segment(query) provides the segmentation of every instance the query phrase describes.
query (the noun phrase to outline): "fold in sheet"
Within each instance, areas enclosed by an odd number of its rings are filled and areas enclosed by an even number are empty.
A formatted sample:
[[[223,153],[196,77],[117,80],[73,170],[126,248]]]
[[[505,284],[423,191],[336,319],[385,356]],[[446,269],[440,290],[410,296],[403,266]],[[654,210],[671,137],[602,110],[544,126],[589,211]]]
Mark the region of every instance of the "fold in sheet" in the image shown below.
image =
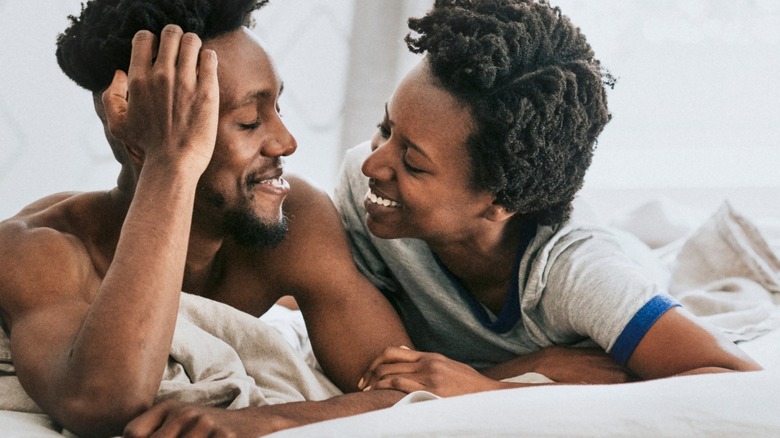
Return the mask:
[[[780,290],[780,261],[757,227],[735,211],[727,201],[716,212],[687,238],[680,249],[672,266],[669,290],[688,310],[717,327],[734,342],[750,340],[780,326],[780,313],[776,304]]]
[[[319,371],[309,366],[303,359],[276,330],[254,317],[224,304],[182,292],[178,317],[169,359],[157,396],[157,401],[173,398],[202,405],[226,407],[231,409],[306,400],[322,400],[341,393],[338,388]],[[14,372],[10,357],[8,338],[3,332],[0,336],[0,403],[0,409],[32,413],[41,413],[40,409],[22,389]]]

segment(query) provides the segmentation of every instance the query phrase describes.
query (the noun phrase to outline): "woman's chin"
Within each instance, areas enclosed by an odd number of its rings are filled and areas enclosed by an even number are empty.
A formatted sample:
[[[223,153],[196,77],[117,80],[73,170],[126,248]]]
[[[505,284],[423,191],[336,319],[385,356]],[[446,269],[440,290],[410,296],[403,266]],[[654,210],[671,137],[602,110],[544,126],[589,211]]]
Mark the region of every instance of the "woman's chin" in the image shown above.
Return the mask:
[[[371,234],[377,238],[386,239],[392,239],[404,237],[409,237],[402,234],[394,227],[386,226],[388,225],[372,220],[371,215],[367,215],[366,221],[367,227]]]

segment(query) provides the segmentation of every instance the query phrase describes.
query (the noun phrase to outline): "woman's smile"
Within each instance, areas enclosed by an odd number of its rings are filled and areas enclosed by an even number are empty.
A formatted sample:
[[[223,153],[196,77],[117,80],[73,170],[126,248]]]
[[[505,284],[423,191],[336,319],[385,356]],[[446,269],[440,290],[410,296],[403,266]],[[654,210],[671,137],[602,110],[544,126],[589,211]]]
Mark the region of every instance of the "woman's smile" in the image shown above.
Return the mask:
[[[384,196],[378,195],[371,190],[373,189],[369,189],[367,193],[366,198],[367,202],[378,205],[391,208],[397,208],[401,206],[401,204],[389,198]]]

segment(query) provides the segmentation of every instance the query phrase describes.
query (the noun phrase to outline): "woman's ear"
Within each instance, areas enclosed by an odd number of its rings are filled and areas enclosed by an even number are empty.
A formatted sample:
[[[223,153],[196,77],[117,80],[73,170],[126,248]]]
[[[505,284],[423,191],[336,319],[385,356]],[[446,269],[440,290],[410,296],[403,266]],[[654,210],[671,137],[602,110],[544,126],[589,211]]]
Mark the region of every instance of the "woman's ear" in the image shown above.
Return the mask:
[[[493,222],[502,222],[507,220],[514,216],[515,212],[508,210],[504,206],[499,204],[493,203],[488,208],[485,212],[484,217],[489,220]]]

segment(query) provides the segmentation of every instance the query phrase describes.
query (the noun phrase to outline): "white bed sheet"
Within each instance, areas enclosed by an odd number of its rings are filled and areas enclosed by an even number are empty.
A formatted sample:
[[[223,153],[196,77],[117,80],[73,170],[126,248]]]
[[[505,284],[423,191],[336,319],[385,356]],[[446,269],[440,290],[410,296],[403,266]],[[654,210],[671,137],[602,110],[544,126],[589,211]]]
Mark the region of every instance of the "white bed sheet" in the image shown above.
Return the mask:
[[[780,437],[780,329],[740,345],[767,369],[759,372],[700,375],[616,385],[564,386],[545,386],[498,391],[413,403],[351,417],[324,422],[272,434],[276,438],[313,437],[367,437],[390,436],[419,437],[453,436],[572,437],[739,437]]]
[[[437,400],[421,395],[418,402],[400,403],[395,407],[362,415],[320,423],[277,433],[273,437],[368,437],[391,436],[417,437],[442,436],[475,436],[582,437],[589,436],[622,437],[675,437],[722,436],[779,437],[780,430],[780,327],[738,345],[766,369],[760,372],[702,375],[618,385],[538,387],[501,391]],[[780,306],[776,306],[773,313],[780,316]],[[294,325],[302,327],[302,319]]]
[[[780,373],[774,370],[757,373],[695,376],[611,386],[548,386],[481,393],[396,407],[348,418],[338,419],[280,432],[270,436],[279,438],[306,437],[360,437],[393,436],[416,437],[452,436],[573,437],[775,437],[780,436],[780,416],[777,411]]]
[[[450,398],[415,402],[360,415],[314,424],[271,434],[276,438],[315,437],[386,437],[394,436],[415,437],[473,436],[554,437],[734,437],[738,436],[765,437],[780,437],[780,328],[740,346],[767,369],[761,372],[702,375],[616,385],[568,386],[545,386],[488,392]],[[0,437],[62,437],[55,425],[45,415],[0,411]]]

